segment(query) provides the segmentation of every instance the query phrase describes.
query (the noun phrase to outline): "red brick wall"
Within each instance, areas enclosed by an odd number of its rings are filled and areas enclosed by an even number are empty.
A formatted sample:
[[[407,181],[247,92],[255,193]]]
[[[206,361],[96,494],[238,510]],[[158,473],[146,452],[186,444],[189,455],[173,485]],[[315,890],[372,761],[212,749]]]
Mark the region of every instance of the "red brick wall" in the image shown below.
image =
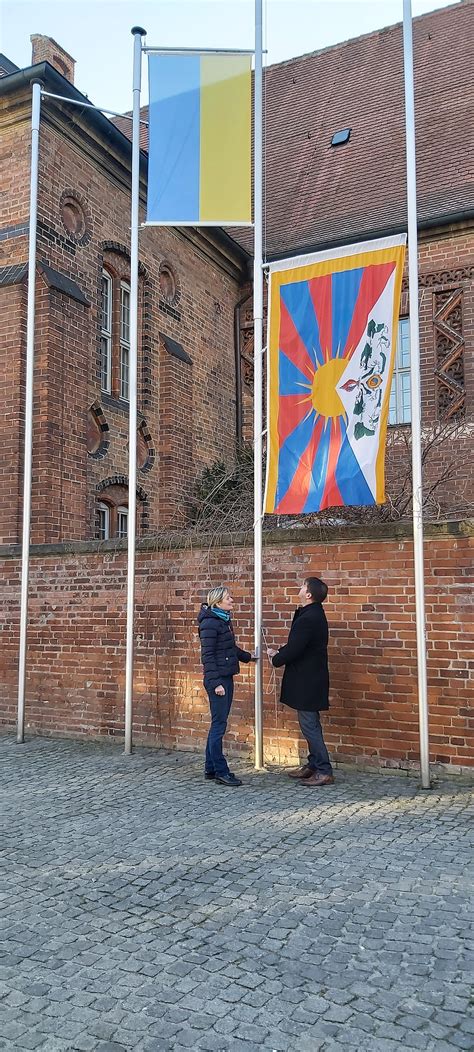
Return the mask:
[[[0,288],[0,316],[3,320],[3,337],[0,341],[0,404],[2,408],[0,415],[0,448],[2,452],[0,460],[0,538],[6,543],[18,541],[19,532],[19,507],[20,499],[19,488],[20,440],[22,421],[22,411],[20,401],[21,383],[24,379],[21,366],[22,360],[21,350],[25,342],[25,320],[26,298],[23,287],[19,286]]]
[[[299,533],[278,531],[264,547],[264,621],[268,642],[283,643],[289,626],[300,581],[310,571],[325,577],[331,590],[326,606],[330,626],[331,712],[325,719],[329,746],[336,761],[408,769],[418,763],[418,735],[412,541],[400,531],[383,540],[374,532],[333,535],[332,541],[304,540]],[[37,549],[32,558],[26,732],[122,736],[123,722],[126,556],[123,549],[61,551]],[[248,546],[153,549],[150,541],[137,556],[135,701],[134,732],[136,742],[201,751],[208,727],[208,703],[202,686],[195,617],[210,582],[230,582],[236,599],[235,628],[241,645],[252,647],[252,553]],[[472,702],[472,625],[469,602],[472,579],[472,527],[454,524],[427,528],[425,549],[428,674],[432,762],[456,771],[474,764],[474,734]],[[18,560],[4,549],[0,556],[3,601],[0,694],[1,718],[6,727],[15,721],[19,587]],[[265,661],[265,754],[268,762],[295,763],[300,746],[295,714],[275,703],[281,673],[273,673]],[[251,755],[253,737],[253,676],[247,665],[239,678],[226,745],[232,754]]]

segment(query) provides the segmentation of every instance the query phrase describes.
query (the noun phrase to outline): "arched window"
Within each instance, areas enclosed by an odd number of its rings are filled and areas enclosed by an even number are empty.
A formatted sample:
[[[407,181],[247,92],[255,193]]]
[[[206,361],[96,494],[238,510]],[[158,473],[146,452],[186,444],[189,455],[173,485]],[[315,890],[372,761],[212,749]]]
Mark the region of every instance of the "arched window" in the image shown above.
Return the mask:
[[[97,497],[95,527],[97,539],[104,540],[127,537],[129,528],[128,481],[125,476],[114,476],[99,483],[97,490]],[[141,487],[137,486],[136,537],[141,535],[148,529],[148,498],[146,493]]]
[[[96,535],[98,540],[105,540],[128,537],[128,492],[121,487],[112,486],[104,494],[105,499],[100,500],[97,504],[96,527]]]

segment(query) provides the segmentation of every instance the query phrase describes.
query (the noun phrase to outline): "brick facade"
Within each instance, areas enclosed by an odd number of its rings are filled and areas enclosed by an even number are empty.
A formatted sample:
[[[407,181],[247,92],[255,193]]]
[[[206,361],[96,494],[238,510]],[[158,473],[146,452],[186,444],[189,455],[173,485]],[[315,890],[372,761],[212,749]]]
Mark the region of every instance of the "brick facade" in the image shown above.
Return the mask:
[[[37,257],[38,263],[35,327],[35,401],[32,510],[32,543],[96,537],[98,487],[109,477],[128,475],[128,402],[119,399],[118,381],[120,282],[129,281],[130,151],[128,141],[104,119],[105,130],[97,129],[76,107],[65,113],[50,100],[42,101]],[[192,484],[205,466],[221,458],[231,462],[235,455],[236,380],[235,376],[234,311],[245,271],[246,254],[229,240],[224,252],[215,233],[147,229],[140,232],[138,403],[141,444],[154,452],[139,471],[138,485],[146,495],[147,516],[141,518],[143,530],[183,523]],[[0,99],[6,133],[2,148],[1,169],[11,180],[0,220],[2,295],[11,308],[1,319],[6,342],[2,345],[3,377],[9,408],[1,423],[8,449],[17,450],[22,430],[20,372],[24,371],[26,303],[27,226],[29,209],[30,121],[31,91],[22,87]],[[113,357],[111,394],[102,393],[100,381],[100,280],[103,266],[113,279]],[[107,445],[98,456],[87,450],[91,406],[107,426]],[[17,542],[20,512],[17,498],[1,508],[2,541]],[[19,457],[14,453],[2,465],[6,493],[19,494]]]
[[[324,541],[285,530],[268,538],[264,551],[264,622],[267,641],[282,644],[288,630],[301,578],[310,571],[323,575],[331,588],[326,607],[330,625],[331,709],[326,721],[328,742],[335,761],[411,770],[419,757],[412,545],[408,533],[400,528],[388,535],[347,531]],[[32,556],[26,719],[27,733],[122,736],[124,699],[126,555],[123,542],[116,546],[74,546],[71,551],[37,549]],[[134,733],[136,742],[181,749],[202,750],[208,726],[208,704],[201,680],[196,614],[210,582],[228,581],[236,598],[235,628],[242,645],[252,646],[252,551],[245,543],[217,549],[203,541],[199,547],[154,548],[151,541],[143,542],[137,558],[136,643]],[[472,627],[469,601],[472,584],[472,531],[463,523],[429,528],[425,549],[428,677],[432,763],[455,773],[473,765]],[[18,552],[1,549],[0,570],[4,584],[5,615],[2,630],[0,706],[5,727],[14,723],[18,633]],[[264,663],[265,760],[291,764],[302,752],[294,713],[277,705],[279,677]],[[251,756],[253,740],[253,668],[245,665],[239,677],[227,741],[230,753]]]
[[[129,280],[130,164],[129,123],[44,99],[40,135],[32,516],[32,556],[28,674],[27,725],[43,733],[122,735],[126,559],[123,542],[97,542],[101,502],[114,512],[128,500],[128,404],[120,398],[120,288]],[[144,229],[140,233],[138,390],[137,593],[135,696],[135,740],[181,748],[202,748],[207,726],[207,702],[201,685],[194,618],[198,601],[211,580],[235,582],[238,633],[244,643],[252,642],[251,551],[245,544],[229,547],[225,539],[197,548],[190,539],[161,550],[154,534],[185,523],[188,497],[201,470],[219,460],[234,461],[239,383],[243,394],[243,438],[252,438],[252,303],[246,250],[221,231]],[[435,168],[431,135],[418,137],[423,201],[419,249],[423,443],[442,432],[424,461],[426,520],[453,520],[449,526],[428,526],[425,550],[432,761],[456,772],[473,764],[469,712],[467,575],[471,536],[456,523],[472,509],[472,428],[474,397],[474,219],[468,206],[459,211],[463,190],[452,154]],[[328,740],[337,761],[409,768],[417,763],[418,745],[412,546],[406,527],[388,528],[383,535],[355,533],[319,543],[310,529],[267,538],[264,556],[264,624],[280,643],[288,626],[294,581],[311,568],[326,577],[333,591],[329,603],[333,703],[328,723]],[[4,409],[0,419],[0,544],[14,546],[20,540],[29,201],[31,90],[27,79],[40,75],[49,91],[74,96],[72,59],[44,37],[36,37],[36,57],[42,64],[15,79],[14,71],[0,81],[0,173],[6,193],[0,199],[0,392]],[[311,249],[404,229],[403,175],[392,187],[379,176],[388,155],[384,133],[377,158],[377,209],[371,191],[359,209],[361,170],[350,158],[365,157],[364,132],[373,115],[368,102],[347,152],[335,155],[319,142],[320,157],[340,174],[323,182],[356,203],[352,211],[325,199],[331,215],[306,205],[316,224]],[[269,74],[269,107],[279,105],[278,86],[290,77],[300,103],[294,157],[309,157],[304,177],[309,180],[314,159],[305,106],[316,112],[309,89],[329,91],[333,79],[316,76],[320,62],[360,73],[349,52],[364,52],[363,39],[302,59],[308,81],[286,64]],[[14,723],[18,654],[19,578],[18,550],[0,548],[3,595],[0,713],[6,727]],[[287,188],[303,222],[302,195],[283,185],[276,153],[267,159],[268,186],[277,177],[281,192],[269,193],[268,253],[301,250],[301,226],[292,222],[282,194]],[[278,709],[269,669],[265,668],[265,736],[268,761],[295,761],[299,744],[294,716]],[[467,4],[418,21],[426,89],[418,94],[423,129],[432,68],[441,61],[443,19],[467,18]],[[252,674],[243,670],[228,738],[233,751],[249,754],[252,749]],[[410,494],[409,425],[388,429],[387,492],[394,502],[405,477]],[[105,268],[112,288],[112,373],[110,394],[100,390],[101,276]],[[443,100],[455,98],[456,70],[465,63],[453,48],[443,63]],[[146,177],[143,157],[140,219],[144,217]],[[385,55],[391,31],[386,30],[377,44]],[[401,315],[410,312],[405,279]],[[401,102],[401,71],[392,68]],[[397,115],[397,142],[403,142],[403,123]],[[240,343],[241,370],[236,378],[235,357]],[[436,29],[436,49],[431,48],[431,21]],[[321,201],[321,181],[311,187]],[[293,104],[287,92],[280,105]]]

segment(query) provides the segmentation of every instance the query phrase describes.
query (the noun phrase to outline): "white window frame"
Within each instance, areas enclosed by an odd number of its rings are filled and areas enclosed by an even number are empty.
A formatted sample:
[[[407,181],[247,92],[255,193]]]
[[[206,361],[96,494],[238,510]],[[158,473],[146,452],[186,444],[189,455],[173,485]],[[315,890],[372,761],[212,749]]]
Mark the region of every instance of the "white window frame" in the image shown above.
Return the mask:
[[[105,393],[111,394],[112,386],[112,328],[113,306],[113,283],[111,275],[105,270],[102,270],[101,283],[101,299],[100,303],[101,321],[100,352],[100,374],[101,390]],[[107,288],[107,305],[105,315],[103,310],[104,302],[104,281]]]
[[[118,506],[116,510],[117,518],[117,537],[122,539],[128,537],[128,506]],[[127,527],[124,533],[122,522],[124,519]]]
[[[411,423],[410,353],[409,334],[409,318],[406,316],[399,319],[398,328],[396,356],[391,386],[389,409],[389,418],[388,422],[390,426],[397,426]],[[408,377],[408,408],[404,402],[403,394],[406,389],[406,381]],[[404,363],[408,360],[408,364]]]
[[[111,510],[109,505],[100,501],[98,504],[98,534],[100,540],[106,540],[110,539],[110,530]],[[103,528],[102,525],[102,520],[103,522]]]
[[[119,396],[121,400],[129,402],[129,374],[130,352],[130,286],[125,282],[121,282],[120,287],[120,350],[119,373]],[[125,321],[124,302],[123,293],[127,293],[128,301],[127,312],[128,316]]]

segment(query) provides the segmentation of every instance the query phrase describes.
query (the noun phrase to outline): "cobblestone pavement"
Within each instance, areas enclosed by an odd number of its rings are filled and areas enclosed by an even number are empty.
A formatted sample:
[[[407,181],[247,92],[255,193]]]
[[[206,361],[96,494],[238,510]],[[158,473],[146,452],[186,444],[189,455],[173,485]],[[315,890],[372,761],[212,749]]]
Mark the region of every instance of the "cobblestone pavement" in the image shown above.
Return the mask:
[[[0,739],[0,776],[2,784],[0,979],[0,1048],[115,1052],[187,1049],[294,1052],[423,1049],[439,1052],[474,1048],[474,1019],[469,1013],[469,850],[469,814],[473,796],[464,785],[443,784],[427,794],[407,777],[339,773],[335,787],[311,791],[279,774],[244,771],[245,786],[232,790],[203,781],[200,757],[140,749],[129,759],[118,746],[34,739],[19,747],[9,737]]]

